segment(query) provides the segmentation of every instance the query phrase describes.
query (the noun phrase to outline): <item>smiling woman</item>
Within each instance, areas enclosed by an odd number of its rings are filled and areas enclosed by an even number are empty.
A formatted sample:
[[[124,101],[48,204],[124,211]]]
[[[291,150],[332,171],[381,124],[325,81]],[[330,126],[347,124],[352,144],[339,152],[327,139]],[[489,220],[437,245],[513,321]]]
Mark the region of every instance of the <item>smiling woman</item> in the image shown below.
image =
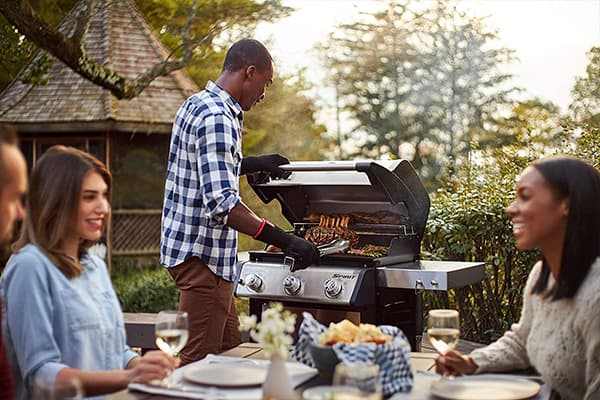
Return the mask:
[[[81,387],[87,396],[109,393],[122,389],[130,382],[148,382],[154,379],[161,379],[176,366],[176,360],[160,351],[149,352],[141,358],[127,347],[122,313],[105,265],[101,259],[89,253],[88,249],[99,240],[110,210],[109,204],[112,182],[111,175],[103,164],[92,156],[79,150],[62,146],[54,146],[39,159],[32,172],[26,215],[21,236],[0,280],[0,292],[5,304],[2,325],[4,338],[15,381],[17,399],[33,399],[40,383],[60,392],[58,398],[73,395],[75,389]]]
[[[506,211],[513,223],[513,232],[518,250],[539,249],[543,257],[532,269],[526,284],[520,321],[495,343],[464,356],[452,350],[447,352],[437,360],[437,372],[464,374],[535,368],[551,388],[559,394],[561,399],[600,399],[600,256],[600,173],[592,166],[578,159],[567,157],[554,157],[535,162],[524,170],[517,184],[516,197]]]

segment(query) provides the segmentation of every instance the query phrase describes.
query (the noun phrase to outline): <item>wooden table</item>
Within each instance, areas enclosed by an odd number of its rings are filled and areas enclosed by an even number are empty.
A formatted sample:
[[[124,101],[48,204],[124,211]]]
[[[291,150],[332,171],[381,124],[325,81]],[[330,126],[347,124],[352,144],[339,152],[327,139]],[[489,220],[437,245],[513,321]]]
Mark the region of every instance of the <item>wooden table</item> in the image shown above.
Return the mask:
[[[252,343],[243,343],[237,347],[221,354],[221,355],[246,358],[259,359],[267,359],[263,351],[258,344]],[[138,392],[131,392],[124,390],[107,397],[107,400],[159,400],[177,399],[174,397],[154,395]],[[430,370],[434,365],[434,360],[437,354],[431,353],[411,353],[411,363],[414,374],[418,370]],[[329,384],[324,378],[318,376],[300,386],[297,390],[302,391],[307,388],[318,385]]]

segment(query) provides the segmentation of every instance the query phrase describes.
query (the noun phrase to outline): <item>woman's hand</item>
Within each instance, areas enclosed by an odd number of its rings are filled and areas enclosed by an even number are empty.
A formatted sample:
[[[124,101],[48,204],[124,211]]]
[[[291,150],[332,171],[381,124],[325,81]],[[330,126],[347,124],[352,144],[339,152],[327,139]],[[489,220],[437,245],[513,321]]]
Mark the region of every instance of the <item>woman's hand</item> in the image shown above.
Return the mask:
[[[436,372],[440,374],[455,375],[472,374],[477,370],[477,366],[470,357],[464,356],[458,352],[453,350],[449,350],[443,355],[438,356],[436,360]]]
[[[127,366],[129,367],[127,377],[128,381],[131,382],[147,383],[153,380],[161,380],[170,374],[180,364],[180,360],[174,358],[159,350],[154,350],[146,353],[143,357],[134,360]]]

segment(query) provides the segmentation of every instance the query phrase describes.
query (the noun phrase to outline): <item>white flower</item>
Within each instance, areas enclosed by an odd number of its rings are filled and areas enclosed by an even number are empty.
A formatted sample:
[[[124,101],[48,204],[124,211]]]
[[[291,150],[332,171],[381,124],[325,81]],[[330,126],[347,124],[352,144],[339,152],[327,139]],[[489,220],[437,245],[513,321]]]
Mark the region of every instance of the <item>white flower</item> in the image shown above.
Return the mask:
[[[256,327],[256,321],[257,319],[255,315],[250,316],[244,315],[240,315],[239,319],[240,325],[240,330],[248,330],[252,329]]]
[[[282,303],[271,303],[269,308],[263,311],[261,315],[261,322],[256,323],[257,319],[255,315],[250,316],[240,315],[240,330],[250,330],[250,337],[261,345],[267,356],[271,356],[275,355],[285,359],[288,353],[288,348],[294,343],[291,335],[295,329],[296,315],[284,309]]]

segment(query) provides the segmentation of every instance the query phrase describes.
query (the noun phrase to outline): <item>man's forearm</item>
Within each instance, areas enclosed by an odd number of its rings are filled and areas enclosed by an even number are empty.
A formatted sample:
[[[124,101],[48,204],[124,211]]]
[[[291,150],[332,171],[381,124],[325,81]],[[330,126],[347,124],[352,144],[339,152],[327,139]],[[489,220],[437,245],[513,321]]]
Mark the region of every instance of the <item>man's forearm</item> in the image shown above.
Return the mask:
[[[249,208],[242,202],[239,202],[230,212],[227,219],[227,225],[242,233],[252,236],[257,232],[263,220],[259,217]]]

